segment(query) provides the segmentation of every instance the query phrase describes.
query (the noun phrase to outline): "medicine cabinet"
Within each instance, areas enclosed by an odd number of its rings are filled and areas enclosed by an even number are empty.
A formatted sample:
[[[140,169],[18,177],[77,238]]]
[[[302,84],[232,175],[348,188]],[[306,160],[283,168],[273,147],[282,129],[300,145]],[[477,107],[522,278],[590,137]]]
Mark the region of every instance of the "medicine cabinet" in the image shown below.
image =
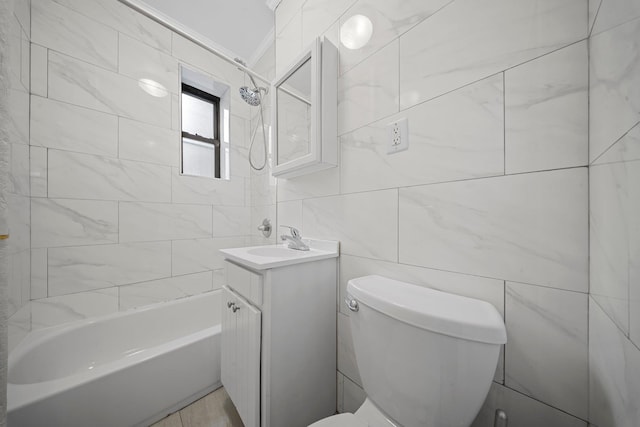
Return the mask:
[[[325,38],[317,38],[288,68],[277,76],[272,85],[272,98],[273,116],[272,125],[273,155],[273,176],[280,178],[290,178],[337,166],[338,162],[337,121],[337,87],[338,55],[337,48]]]

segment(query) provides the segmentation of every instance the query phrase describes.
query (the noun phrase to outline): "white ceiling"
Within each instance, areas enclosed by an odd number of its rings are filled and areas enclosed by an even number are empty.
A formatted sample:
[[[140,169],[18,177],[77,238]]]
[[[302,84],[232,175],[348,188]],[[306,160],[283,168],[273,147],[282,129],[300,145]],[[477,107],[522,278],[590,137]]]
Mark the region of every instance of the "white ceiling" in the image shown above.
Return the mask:
[[[273,39],[274,15],[272,11],[264,0],[141,0],[139,3],[146,7],[154,9],[182,27],[186,31],[194,35],[204,37],[213,43],[213,47],[233,58],[239,57],[252,65],[264,51]]]

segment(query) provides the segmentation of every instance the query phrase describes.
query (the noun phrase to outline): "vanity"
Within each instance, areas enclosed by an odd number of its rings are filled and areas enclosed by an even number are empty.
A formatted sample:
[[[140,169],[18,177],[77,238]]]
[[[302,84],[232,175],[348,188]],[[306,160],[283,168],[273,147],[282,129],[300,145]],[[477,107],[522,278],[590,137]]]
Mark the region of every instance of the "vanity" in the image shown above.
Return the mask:
[[[339,253],[339,243],[335,241],[304,240],[311,248],[307,251],[289,249],[286,245],[246,247],[220,250],[225,255],[226,283],[222,292],[222,324],[221,345],[222,383],[239,413],[245,427],[305,427],[336,412],[336,319],[337,265]]]

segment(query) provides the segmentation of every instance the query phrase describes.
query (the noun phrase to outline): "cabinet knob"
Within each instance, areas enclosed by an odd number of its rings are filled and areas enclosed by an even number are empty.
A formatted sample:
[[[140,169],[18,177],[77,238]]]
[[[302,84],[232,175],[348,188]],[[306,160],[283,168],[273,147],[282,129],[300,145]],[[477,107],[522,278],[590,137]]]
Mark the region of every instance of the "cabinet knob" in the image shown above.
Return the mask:
[[[236,306],[235,307],[235,303],[232,309],[234,313],[239,310],[240,310],[240,307]]]
[[[228,301],[227,303],[227,307],[230,308],[234,306],[235,306],[235,302],[232,302]]]

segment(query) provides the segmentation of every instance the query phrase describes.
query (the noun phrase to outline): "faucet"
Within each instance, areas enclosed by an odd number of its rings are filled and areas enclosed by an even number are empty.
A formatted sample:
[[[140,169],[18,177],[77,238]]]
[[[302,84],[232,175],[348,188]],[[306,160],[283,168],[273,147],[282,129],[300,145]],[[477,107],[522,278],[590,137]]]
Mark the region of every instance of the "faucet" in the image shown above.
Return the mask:
[[[288,242],[288,248],[296,250],[307,251],[310,249],[308,245],[303,242],[300,233],[296,228],[289,226],[285,225],[281,225],[281,227],[285,227],[290,229],[291,235],[281,235],[281,240]]]

